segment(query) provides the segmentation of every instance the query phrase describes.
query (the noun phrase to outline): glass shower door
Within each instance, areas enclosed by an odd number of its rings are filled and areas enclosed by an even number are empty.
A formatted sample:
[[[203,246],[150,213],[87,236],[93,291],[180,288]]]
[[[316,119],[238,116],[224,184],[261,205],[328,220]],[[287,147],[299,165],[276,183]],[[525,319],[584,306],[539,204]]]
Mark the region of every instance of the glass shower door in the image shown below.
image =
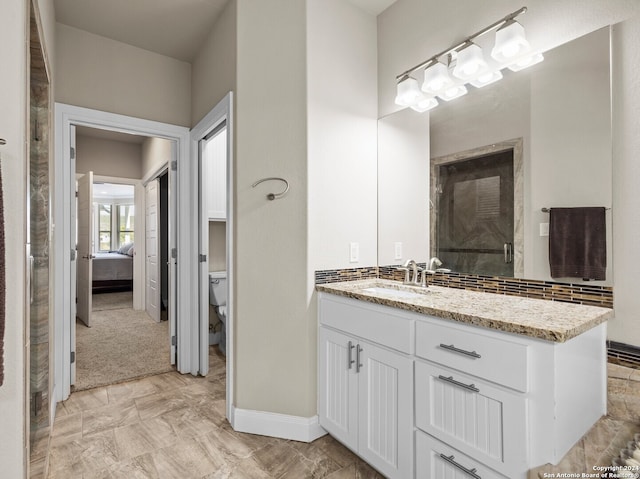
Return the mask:
[[[484,156],[439,166],[438,196],[437,241],[437,255],[443,262],[443,266],[457,272],[496,276],[514,276],[513,252],[514,232],[514,195],[513,150],[509,150]]]

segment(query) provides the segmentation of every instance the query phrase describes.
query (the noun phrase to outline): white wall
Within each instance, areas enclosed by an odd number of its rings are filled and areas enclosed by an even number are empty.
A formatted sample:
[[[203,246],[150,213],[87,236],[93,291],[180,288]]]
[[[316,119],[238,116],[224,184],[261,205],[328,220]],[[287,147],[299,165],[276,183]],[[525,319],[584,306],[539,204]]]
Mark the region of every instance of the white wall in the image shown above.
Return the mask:
[[[55,99],[58,102],[187,127],[191,125],[191,65],[187,63],[58,23],[56,27],[56,82]]]
[[[307,79],[308,111],[307,115],[309,199],[309,258],[310,270],[375,266],[377,262],[377,221],[376,214],[377,190],[376,186],[377,152],[377,84],[376,19],[343,0],[307,0]],[[358,262],[350,262],[350,242],[358,242],[360,258]]]
[[[378,264],[382,266],[400,264],[411,258],[419,262],[427,261],[429,253],[429,191],[430,149],[429,114],[422,114],[408,109],[378,120]],[[401,242],[402,258],[397,259],[395,255],[395,242]]]
[[[525,212],[525,224],[532,229],[527,237],[525,278],[551,280],[548,257],[548,237],[539,236],[539,223],[549,223],[549,215],[540,211],[542,207],[564,206],[568,207],[591,206],[611,207],[612,197],[610,66],[609,28],[604,28],[549,51],[541,69],[533,70],[531,80],[531,99],[530,164],[525,174],[526,196],[530,203]],[[607,260],[606,281],[588,283],[612,285],[612,215],[607,211]],[[558,281],[583,282],[572,277]]]
[[[146,180],[154,176],[164,167],[170,163],[172,156],[172,152],[173,142],[162,138],[149,137],[143,141],[141,149],[141,174],[140,178]]]
[[[482,28],[518,9],[522,4],[507,0],[488,0],[480,3],[475,0],[459,0],[455,2],[426,2],[422,0],[399,0],[378,16],[379,88],[379,113],[381,117],[399,109],[394,103],[396,76],[427,59],[432,55],[449,47]],[[602,27],[625,19],[640,8],[637,0],[585,0],[579,1],[538,0],[527,4],[528,11],[517,19],[525,28],[529,41],[544,51]]]
[[[236,406],[243,409],[267,411],[305,417],[316,415],[314,316],[308,311],[307,290],[307,200],[306,77],[305,73],[306,53],[305,2],[285,0],[238,0],[238,43],[236,123],[236,241],[235,250],[236,294]],[[259,179],[273,176],[285,177],[291,184],[287,197],[269,202],[264,195],[281,184],[264,183],[253,189],[250,185]]]
[[[84,174],[92,170],[95,175],[137,179],[142,178],[142,146],[138,143],[131,143],[85,136],[76,136],[76,173]]]
[[[613,189],[614,273],[614,293],[615,319],[609,321],[609,339],[640,346],[640,296],[638,292],[637,283],[640,276],[640,215],[637,208],[640,203],[640,117],[640,99],[637,94],[640,89],[640,15],[614,27],[613,32],[613,173]]]
[[[219,17],[209,35],[194,58],[192,66],[191,125],[195,126],[228,92],[236,90],[237,32],[237,0],[229,0],[224,10]]]
[[[5,288],[4,383],[0,388],[0,462],[3,477],[24,478],[26,453],[25,448],[25,418],[27,413],[25,391],[25,383],[28,379],[25,363],[25,335],[27,324],[25,313],[25,230],[26,166],[28,158],[25,146],[27,138],[26,127],[27,121],[27,57],[28,23],[27,2],[22,0],[7,0],[0,3],[0,57],[2,61],[2,73],[0,77],[0,102],[2,109],[0,116],[0,137],[6,140],[7,144],[0,147],[0,164],[2,172],[2,188],[4,207],[4,231],[5,235],[4,276],[2,283]]]

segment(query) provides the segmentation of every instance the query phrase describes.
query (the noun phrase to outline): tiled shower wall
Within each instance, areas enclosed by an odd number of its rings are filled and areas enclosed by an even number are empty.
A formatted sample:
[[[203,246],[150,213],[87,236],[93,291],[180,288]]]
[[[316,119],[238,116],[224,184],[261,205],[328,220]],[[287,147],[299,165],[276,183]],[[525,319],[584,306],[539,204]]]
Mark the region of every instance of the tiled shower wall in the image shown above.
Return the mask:
[[[43,477],[45,473],[46,452],[48,445],[50,427],[50,327],[49,262],[50,252],[49,235],[50,213],[50,169],[49,165],[50,131],[50,94],[48,78],[41,49],[36,25],[32,15],[31,24],[30,112],[30,174],[29,178],[30,220],[30,234],[31,254],[33,258],[33,272],[32,276],[33,300],[30,307],[30,438],[31,458],[30,477]]]

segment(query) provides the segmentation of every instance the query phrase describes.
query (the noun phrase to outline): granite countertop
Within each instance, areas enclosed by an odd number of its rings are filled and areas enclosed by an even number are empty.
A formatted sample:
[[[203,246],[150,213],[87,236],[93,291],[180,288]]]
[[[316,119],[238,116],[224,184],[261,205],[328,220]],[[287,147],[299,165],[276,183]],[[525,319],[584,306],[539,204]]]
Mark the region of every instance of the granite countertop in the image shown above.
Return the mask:
[[[606,308],[519,297],[434,286],[424,288],[408,286],[396,281],[377,279],[322,284],[316,285],[317,291],[329,293],[451,320],[459,322],[532,337],[555,342],[564,342],[583,333],[613,317],[613,310]],[[382,291],[374,292],[364,291],[369,288],[381,288],[398,290],[407,297],[401,297]]]

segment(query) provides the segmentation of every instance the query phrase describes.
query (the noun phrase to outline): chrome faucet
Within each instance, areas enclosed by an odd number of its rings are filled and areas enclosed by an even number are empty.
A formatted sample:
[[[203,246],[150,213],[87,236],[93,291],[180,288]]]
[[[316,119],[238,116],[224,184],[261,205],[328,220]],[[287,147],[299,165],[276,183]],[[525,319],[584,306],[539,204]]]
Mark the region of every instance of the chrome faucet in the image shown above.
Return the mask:
[[[427,287],[426,275],[426,271],[419,267],[415,260],[411,259],[405,262],[404,266],[397,268],[401,270],[405,271],[405,277],[404,284],[414,285]],[[422,273],[422,281],[420,281],[420,273]],[[410,269],[411,271],[411,277],[410,274]]]
[[[429,262],[429,264],[428,271],[433,272],[434,272],[443,264],[441,260],[440,259],[436,257],[432,257]]]

